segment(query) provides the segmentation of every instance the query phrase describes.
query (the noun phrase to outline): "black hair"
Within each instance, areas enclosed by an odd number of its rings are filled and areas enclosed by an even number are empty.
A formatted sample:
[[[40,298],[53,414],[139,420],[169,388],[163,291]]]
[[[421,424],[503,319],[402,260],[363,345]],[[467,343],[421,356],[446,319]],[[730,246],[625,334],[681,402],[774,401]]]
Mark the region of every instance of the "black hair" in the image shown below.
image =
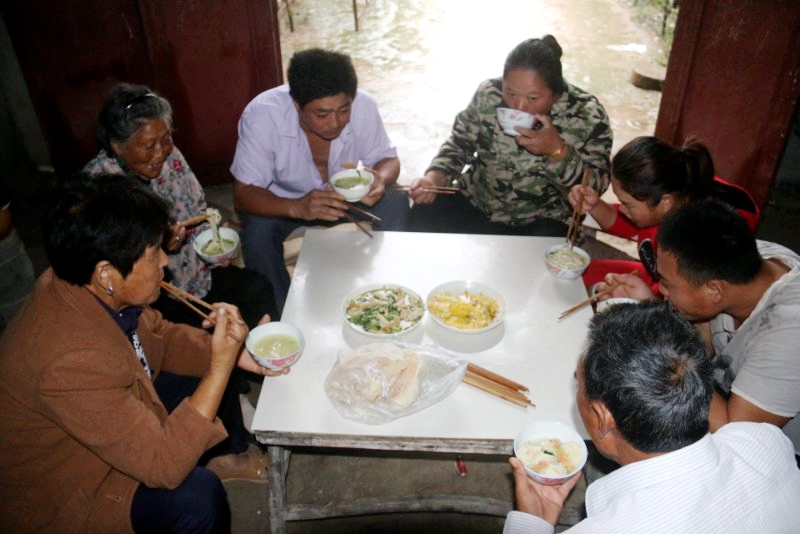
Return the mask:
[[[669,252],[675,257],[679,274],[696,287],[710,280],[717,279],[726,281],[733,284],[745,284],[755,279],[761,269],[763,261],[758,250],[756,240],[744,220],[732,207],[715,200],[704,200],[686,204],[670,211],[660,223],[657,239],[660,253]]]
[[[291,96],[301,108],[314,100],[343,93],[355,99],[357,88],[357,77],[350,56],[336,52],[314,48],[295,53],[290,60],[287,74]]]
[[[645,301],[638,304],[618,304],[594,316],[590,324],[587,349],[582,359],[581,369],[585,395],[589,401],[601,401],[614,417],[617,430],[624,439],[638,450],[645,453],[670,452],[694,443],[708,432],[708,417],[712,391],[712,366],[701,339],[692,325],[672,312],[666,302]]]
[[[107,175],[102,174],[94,176],[83,175],[62,185],[56,193],[54,206],[44,215],[42,227],[44,247],[50,264],[58,277],[73,284],[82,285],[88,283],[98,262],[106,260],[125,277],[131,272],[134,264],[144,253],[147,247],[161,244],[169,228],[169,205],[162,199],[133,176]]]
[[[96,136],[99,144],[109,155],[114,156],[112,142],[124,143],[138,130],[153,119],[163,119],[169,128],[172,129],[172,109],[168,101],[144,85],[134,85],[126,83],[121,83],[112,87],[98,116],[96,130]]]
[[[556,39],[551,35],[545,35],[544,37],[528,39],[517,45],[508,55],[504,64],[503,77],[513,70],[523,69],[536,72],[553,92],[558,94],[568,92],[568,87],[563,77],[561,60],[562,50]]]
[[[712,156],[706,146],[698,141],[690,139],[682,147],[676,147],[654,136],[642,136],[632,140],[622,147],[612,159],[612,174],[620,183],[625,191],[637,200],[645,202],[652,207],[658,205],[663,194],[672,194],[682,200],[689,201],[707,198],[711,193],[715,174]]]

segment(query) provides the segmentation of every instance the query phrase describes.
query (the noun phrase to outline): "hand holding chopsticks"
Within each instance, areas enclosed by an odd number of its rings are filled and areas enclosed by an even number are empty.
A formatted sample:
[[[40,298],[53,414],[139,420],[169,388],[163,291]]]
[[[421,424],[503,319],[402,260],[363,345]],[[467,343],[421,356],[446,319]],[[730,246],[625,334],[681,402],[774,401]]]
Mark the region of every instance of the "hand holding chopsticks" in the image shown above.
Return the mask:
[[[579,227],[579,223],[583,208],[583,203],[582,201],[575,205],[571,220],[569,226],[566,238],[566,243],[572,245],[577,237]],[[585,168],[583,173],[582,186],[587,187],[590,182],[592,172],[589,168]]]
[[[193,226],[205,221],[209,218],[209,214],[206,213],[192,217],[183,221],[180,221],[176,223],[179,226],[188,227]]]
[[[463,381],[463,382],[505,400],[523,407],[536,406],[522,393],[529,390],[523,385],[519,384],[485,369],[469,363]]]
[[[185,291],[162,280],[160,284],[161,287],[204,319],[215,326],[216,323],[211,317],[192,303],[195,303],[211,311],[216,311],[211,305],[199,298]],[[240,324],[245,324],[242,320],[229,314],[229,319]],[[238,339],[229,332],[227,336],[236,341],[243,341]]]
[[[623,284],[618,282],[609,285],[604,289],[594,294],[563,312],[558,319],[562,319],[582,308],[597,301],[602,297],[611,293]],[[639,276],[639,271],[632,271],[629,275]]]
[[[454,195],[459,192],[459,188],[455,187],[445,186],[423,186],[419,191],[424,192],[438,194]],[[410,186],[403,186],[395,184],[396,185],[390,186],[392,190],[404,192],[410,192],[413,188]]]

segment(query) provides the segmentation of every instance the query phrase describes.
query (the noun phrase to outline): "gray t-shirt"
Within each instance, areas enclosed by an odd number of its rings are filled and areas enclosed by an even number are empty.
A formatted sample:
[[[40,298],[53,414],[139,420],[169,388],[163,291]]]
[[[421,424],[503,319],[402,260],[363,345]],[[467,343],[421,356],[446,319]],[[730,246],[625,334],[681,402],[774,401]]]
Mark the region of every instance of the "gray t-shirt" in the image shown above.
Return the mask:
[[[763,258],[775,258],[791,269],[767,290],[751,314],[737,330],[734,326],[733,320],[728,314],[720,314],[709,323],[716,356],[714,378],[715,382],[723,391],[736,394],[761,409],[780,416],[791,418],[782,430],[792,440],[796,452],[800,453],[800,418],[795,417],[800,411],[800,256],[781,245],[758,240],[758,248]]]

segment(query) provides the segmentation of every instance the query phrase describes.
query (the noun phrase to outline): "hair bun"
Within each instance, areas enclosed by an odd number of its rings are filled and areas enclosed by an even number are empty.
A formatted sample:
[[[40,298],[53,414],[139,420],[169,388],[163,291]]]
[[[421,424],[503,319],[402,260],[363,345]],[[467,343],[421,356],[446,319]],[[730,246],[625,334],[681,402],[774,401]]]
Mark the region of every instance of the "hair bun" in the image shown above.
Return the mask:
[[[555,53],[556,57],[560,59],[562,56],[563,52],[561,47],[554,36],[548,34],[542,37],[541,41],[549,47]]]

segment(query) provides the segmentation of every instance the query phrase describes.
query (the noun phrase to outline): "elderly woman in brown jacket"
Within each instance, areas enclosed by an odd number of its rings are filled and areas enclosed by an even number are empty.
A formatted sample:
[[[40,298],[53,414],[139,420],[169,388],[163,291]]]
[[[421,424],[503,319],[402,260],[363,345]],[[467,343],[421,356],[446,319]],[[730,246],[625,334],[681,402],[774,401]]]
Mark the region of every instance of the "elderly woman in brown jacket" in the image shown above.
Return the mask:
[[[158,297],[166,259],[160,243],[168,229],[168,211],[162,200],[134,180],[101,177],[76,184],[61,194],[57,205],[45,219],[44,240],[51,267],[40,277],[29,299],[0,340],[0,532],[124,532],[128,531],[225,532],[230,529],[230,515],[224,488],[214,473],[196,464],[203,453],[227,435],[216,413],[233,365],[264,375],[272,373],[258,366],[241,346],[248,331],[234,306],[217,302],[211,315],[216,324],[213,334],[188,326],[169,323],[148,306]],[[195,390],[168,413],[153,386],[153,380],[161,371],[201,377]]]

